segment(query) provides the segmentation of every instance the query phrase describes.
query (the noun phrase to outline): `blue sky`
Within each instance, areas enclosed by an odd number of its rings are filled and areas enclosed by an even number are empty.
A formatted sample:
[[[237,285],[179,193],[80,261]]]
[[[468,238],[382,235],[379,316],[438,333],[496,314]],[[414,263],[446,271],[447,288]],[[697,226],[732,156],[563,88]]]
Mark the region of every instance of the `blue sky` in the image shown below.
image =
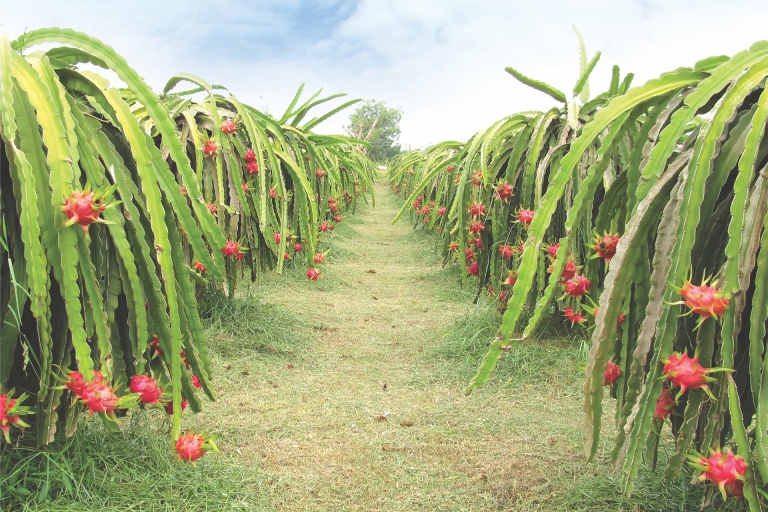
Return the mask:
[[[577,40],[570,25],[575,24],[585,39],[590,56],[599,49],[603,55],[590,83],[594,95],[607,88],[613,63],[636,74],[635,85],[710,55],[735,53],[768,36],[768,1],[587,0],[531,1],[378,0],[264,1],[231,0],[211,2],[165,0],[116,2],[100,0],[27,0],[4,10],[0,24],[14,39],[25,30],[50,26],[69,27],[89,33],[114,47],[158,91],[176,71],[190,72],[226,86],[243,101],[281,115],[301,82],[309,93],[322,87],[325,93],[347,92],[352,97],[382,100],[403,110],[401,143],[414,147],[449,139],[462,140],[504,116],[519,111],[551,108],[554,100],[517,82],[503,70],[508,65],[568,92],[578,76]],[[319,132],[340,133],[348,117],[343,112],[317,128]]]

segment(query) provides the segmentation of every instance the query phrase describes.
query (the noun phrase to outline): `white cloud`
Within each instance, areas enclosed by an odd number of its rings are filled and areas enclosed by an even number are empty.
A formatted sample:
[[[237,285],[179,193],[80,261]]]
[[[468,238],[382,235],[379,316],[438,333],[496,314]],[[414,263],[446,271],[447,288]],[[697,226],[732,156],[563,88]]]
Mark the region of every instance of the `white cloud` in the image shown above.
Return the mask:
[[[158,90],[173,73],[185,70],[229,87],[240,99],[278,115],[283,112],[299,84],[306,81],[309,93],[323,86],[325,93],[348,92],[352,97],[375,98],[404,110],[401,141],[415,147],[448,139],[463,140],[507,114],[522,110],[545,109],[556,104],[550,97],[521,85],[503,70],[510,64],[525,74],[569,92],[578,75],[577,41],[570,25],[575,24],[585,38],[590,55],[599,49],[604,53],[591,81],[593,95],[606,89],[613,63],[636,74],[635,84],[710,55],[735,53],[768,36],[768,3],[748,0],[719,1],[550,1],[362,0],[358,3],[325,0],[321,3],[297,0],[258,2],[231,0],[224,2],[134,2],[128,7],[90,0],[69,1],[31,0],[5,11],[2,22],[15,38],[25,27],[69,26],[101,38],[121,54]],[[339,132],[347,117],[343,113],[318,128],[323,132]]]

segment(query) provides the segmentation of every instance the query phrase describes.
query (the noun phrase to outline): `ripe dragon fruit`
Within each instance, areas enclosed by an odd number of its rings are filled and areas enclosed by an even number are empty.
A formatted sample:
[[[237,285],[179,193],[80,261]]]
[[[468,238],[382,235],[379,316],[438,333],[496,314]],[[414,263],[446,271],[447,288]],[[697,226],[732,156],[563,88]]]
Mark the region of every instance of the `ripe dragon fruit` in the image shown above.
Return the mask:
[[[326,173],[326,171],[318,168],[315,172],[315,174],[316,178],[321,179],[325,177]]]
[[[233,257],[240,253],[240,248],[238,243],[233,241],[227,241],[224,248],[221,249],[224,256]]]
[[[206,206],[208,210],[212,215],[216,216],[217,214],[217,207],[215,204],[211,203],[207,203]]]
[[[481,203],[473,203],[468,207],[468,211],[472,216],[477,217],[485,214],[486,212],[486,206]]]
[[[555,244],[545,246],[545,249],[550,257],[554,259],[560,247],[559,243]]]
[[[129,388],[131,392],[139,395],[139,402],[146,404],[157,404],[162,396],[163,390],[159,386],[155,380],[147,375],[134,375],[131,380]]]
[[[562,283],[566,283],[575,277],[577,272],[578,268],[573,260],[569,260],[567,261],[560,279]]]
[[[484,229],[484,223],[479,221],[475,221],[470,224],[470,225],[468,229],[470,234],[480,234]]]
[[[248,184],[247,183],[243,183],[241,187],[244,192],[249,192],[250,188]]]
[[[511,259],[515,252],[514,248],[508,245],[504,244],[500,246],[499,247],[499,252],[500,256],[504,259]]]
[[[332,230],[331,225],[326,221],[322,221],[318,228],[319,232],[327,232]]]
[[[76,396],[81,396],[86,386],[86,382],[81,372],[77,371],[71,371],[68,375],[67,379],[64,383],[64,387],[68,389]]]
[[[173,401],[169,401],[165,403],[164,402],[164,407],[167,414],[168,416],[173,415]],[[186,399],[182,399],[180,408],[182,412],[185,410],[188,405],[188,401]]]
[[[255,161],[251,161],[253,162],[248,162],[246,166],[246,169],[249,175],[257,175],[259,172],[259,167],[257,162]]]
[[[451,242],[448,247],[448,248],[450,252],[454,252],[458,251],[459,247],[459,244],[456,242]]]
[[[186,353],[184,351],[180,351],[180,354],[179,354],[182,361],[185,365],[186,369],[189,370],[191,365],[187,359]],[[199,358],[199,353],[198,356]]]
[[[7,443],[11,445],[10,434],[10,430],[11,426],[22,429],[31,426],[21,419],[21,416],[33,413],[29,407],[21,405],[28,395],[24,393],[16,399],[11,398],[14,390],[11,390],[7,395],[0,393],[0,427]]]
[[[195,461],[210,451],[218,453],[218,449],[216,446],[214,437],[207,437],[201,434],[196,434],[191,431],[177,438],[175,445],[175,450],[179,459],[194,464]]]
[[[473,250],[470,248],[466,248],[465,251],[465,258],[468,262],[472,262],[475,258],[475,254]]]
[[[730,304],[730,300],[726,298],[724,293],[713,286],[708,286],[705,279],[700,286],[696,286],[687,280],[678,291],[685,300],[685,301],[678,304],[684,304],[689,308],[691,313],[697,314],[701,316],[701,321],[705,320],[710,317],[714,317],[716,320],[720,318]]]
[[[473,245],[476,249],[481,250],[482,250],[483,246],[483,242],[481,237],[476,237],[478,238],[468,239],[468,244]]]
[[[181,185],[179,189],[181,194],[185,196],[187,192],[185,187]]]
[[[202,149],[205,155],[211,157],[215,157],[218,152],[218,144],[212,139],[205,142]]]
[[[675,352],[666,359],[661,362],[664,364],[663,371],[664,375],[670,382],[672,387],[681,387],[677,397],[681,396],[687,389],[701,389],[710,394],[707,383],[716,380],[706,375],[714,371],[722,371],[722,369],[709,369],[705,368],[698,363],[698,357],[691,358],[685,353],[680,354]]]
[[[472,174],[471,180],[473,185],[477,187],[479,187],[483,185],[483,174],[480,172],[476,172]]]
[[[227,120],[223,121],[221,125],[221,131],[225,134],[229,135],[235,133],[237,129],[237,127],[236,123],[232,120]]]
[[[526,228],[530,226],[532,221],[534,217],[534,213],[532,210],[528,210],[522,209],[517,214],[517,218],[518,222],[523,223]]]
[[[479,274],[480,270],[477,261],[473,261],[467,268],[467,272],[472,275],[479,278]]]
[[[671,392],[671,389],[665,387],[657,400],[654,415],[655,418],[663,421],[665,419],[671,414],[673,413],[676,402]]]
[[[293,247],[295,252],[300,252],[303,248],[301,243],[300,242],[296,242]]]
[[[569,296],[576,297],[581,297],[586,293],[590,291],[591,283],[585,276],[577,275],[572,279],[565,282],[565,294]]]
[[[329,205],[329,208],[332,213],[337,213],[339,209],[338,205],[334,202]]]
[[[82,394],[79,398],[83,401],[90,411],[90,414],[99,413],[112,414],[117,407],[119,400],[111,387],[104,383],[93,381],[86,385]]]
[[[317,264],[323,264],[325,261],[326,254],[322,253],[318,253],[314,255],[314,262]]]
[[[197,375],[193,374],[192,373],[191,378],[193,386],[197,389],[202,389],[202,385]]]
[[[512,270],[508,271],[508,276],[502,282],[502,284],[506,284],[507,285],[512,286],[516,283],[517,279],[517,272],[515,271],[510,271]]]
[[[79,396],[83,394],[83,390],[85,390],[85,385],[86,383],[82,373],[75,370],[72,370],[67,376],[67,380],[64,381],[64,387],[71,391],[75,396]]]
[[[603,385],[612,385],[618,380],[621,375],[621,368],[612,361],[609,361],[607,368],[604,373],[604,381]]]
[[[284,252],[284,253],[283,257],[285,261],[286,260],[290,259],[290,254],[288,252]]]
[[[564,311],[564,315],[568,321],[570,321],[572,324],[577,323],[582,323],[586,321],[585,317],[579,313],[574,313],[573,307],[567,307]]]
[[[620,240],[619,235],[607,234],[601,237],[597,235],[595,244],[591,247],[596,251],[597,255],[602,258],[607,262],[609,262],[615,254],[617,249],[617,246]]]
[[[248,149],[250,150],[247,150],[244,156],[244,160],[247,162],[255,162],[256,160],[256,155],[254,150],[252,149]]]
[[[276,197],[276,190],[274,187],[270,187],[270,192],[269,190],[270,196],[273,199],[277,198]]]
[[[728,495],[739,497],[743,497],[743,486],[748,465],[743,457],[736,455],[729,451],[724,455],[718,450],[713,452],[709,458],[688,456],[694,461],[691,465],[703,472],[698,479],[702,481],[707,480],[718,486],[725,500]]]
[[[152,341],[151,340],[150,346],[153,347],[155,355],[158,357],[162,357],[164,352],[163,351],[160,347],[160,343],[159,336],[155,334]]]
[[[341,223],[343,219],[343,216],[341,215],[337,215],[332,219],[337,223]],[[427,220],[426,218],[425,220]]]
[[[306,272],[307,278],[312,281],[316,281],[321,277],[319,272],[314,268],[309,268]]]
[[[450,173],[454,170],[455,166],[453,165],[449,165],[446,167],[446,171],[449,173]]]
[[[503,182],[499,182],[496,186],[496,196],[503,201],[508,200],[513,194],[513,189],[511,185],[505,181]]]
[[[280,244],[280,243],[282,239],[281,235],[279,232],[275,232],[273,236],[276,244]]]
[[[99,216],[106,208],[101,198],[96,199],[94,193],[88,190],[82,191],[73,191],[71,196],[65,199],[64,206],[62,210],[66,215],[67,219],[66,225],[68,226],[76,223],[81,226],[84,232],[88,234],[88,227],[91,223],[98,222],[103,222]]]
[[[624,322],[626,318],[627,314],[625,313],[621,313],[618,318],[617,321],[617,327],[620,327]],[[597,317],[598,314],[600,309],[599,307],[595,307],[591,310],[587,309],[587,310],[592,316]]]
[[[95,370],[93,372],[93,378],[90,382],[84,380],[82,373],[75,371],[70,371],[64,384],[64,387],[70,390],[78,398],[83,395],[87,386],[92,383],[101,384],[105,382],[105,378],[99,371]]]
[[[447,209],[448,208],[440,206],[442,207],[438,207],[437,210],[438,215],[442,216],[443,214],[444,216],[447,211]]]

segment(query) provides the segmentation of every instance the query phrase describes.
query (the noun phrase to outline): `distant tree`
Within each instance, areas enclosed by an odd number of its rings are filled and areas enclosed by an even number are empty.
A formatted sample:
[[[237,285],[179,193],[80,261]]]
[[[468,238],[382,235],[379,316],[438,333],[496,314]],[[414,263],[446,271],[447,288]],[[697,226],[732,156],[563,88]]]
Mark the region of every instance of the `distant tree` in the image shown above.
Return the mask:
[[[402,109],[386,107],[384,101],[369,100],[362,103],[350,116],[349,125],[344,128],[348,135],[370,143],[371,148],[367,150],[368,156],[375,161],[383,161],[402,152],[398,141],[401,131],[399,126],[402,116]]]

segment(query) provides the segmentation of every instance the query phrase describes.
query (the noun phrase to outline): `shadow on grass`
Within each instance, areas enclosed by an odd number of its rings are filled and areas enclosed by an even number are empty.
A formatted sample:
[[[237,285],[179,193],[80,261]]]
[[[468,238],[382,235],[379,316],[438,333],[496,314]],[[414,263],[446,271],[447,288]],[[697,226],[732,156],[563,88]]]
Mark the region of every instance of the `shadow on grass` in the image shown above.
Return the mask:
[[[214,287],[209,287],[206,291],[199,305],[202,320],[206,328],[206,336],[209,341],[209,349],[217,355],[223,358],[246,357],[256,355],[277,355],[294,354],[306,337],[302,333],[307,329],[296,316],[285,310],[262,300],[259,293],[248,293],[229,299]]]

